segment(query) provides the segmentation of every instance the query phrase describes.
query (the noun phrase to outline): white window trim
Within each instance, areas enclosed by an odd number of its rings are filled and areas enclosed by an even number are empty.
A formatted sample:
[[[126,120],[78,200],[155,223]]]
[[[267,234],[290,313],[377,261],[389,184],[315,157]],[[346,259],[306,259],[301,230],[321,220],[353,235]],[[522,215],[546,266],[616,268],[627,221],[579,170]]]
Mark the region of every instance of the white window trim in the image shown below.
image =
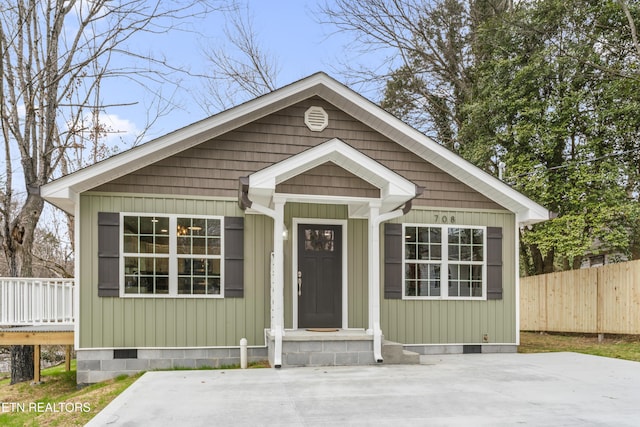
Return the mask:
[[[179,214],[124,212],[120,212],[119,241],[119,292],[121,298],[156,298],[219,299],[224,298],[224,226],[224,216],[207,215]],[[140,254],[130,253],[125,254],[124,249],[124,216],[153,217],[162,217],[169,218],[169,294],[137,294],[125,293],[125,265],[124,260],[125,256],[140,256]],[[177,254],[177,218],[204,219],[215,219],[220,220],[220,255],[199,255]],[[210,259],[220,259],[220,295],[210,294],[178,294],[178,275],[177,262],[179,258],[193,258],[200,257]],[[148,257],[163,257],[166,255],[149,254]]]
[[[430,260],[425,264],[435,264],[440,265],[441,271],[440,284],[441,296],[406,296],[406,263],[414,261],[405,259],[406,252],[404,241],[402,247],[402,300],[461,300],[478,301],[487,300],[487,226],[478,226],[458,224],[437,224],[405,223],[402,228],[403,238],[406,234],[406,227],[425,227],[438,228],[442,229],[441,258],[439,262]],[[450,261],[448,258],[448,230],[452,228],[475,229],[483,229],[482,296],[449,296],[448,271],[449,264],[469,264],[474,265],[474,262],[459,261]]]

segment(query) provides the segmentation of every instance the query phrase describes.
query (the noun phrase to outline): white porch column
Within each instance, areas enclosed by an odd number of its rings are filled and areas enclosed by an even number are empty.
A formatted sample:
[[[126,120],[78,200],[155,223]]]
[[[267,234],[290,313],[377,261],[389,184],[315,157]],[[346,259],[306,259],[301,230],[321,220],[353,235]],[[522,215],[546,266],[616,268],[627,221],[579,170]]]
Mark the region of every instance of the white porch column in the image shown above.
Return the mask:
[[[381,203],[377,201],[369,204],[368,249],[369,303],[369,328],[366,333],[373,335],[373,346],[374,358],[376,362],[382,362],[382,333],[380,323],[380,297],[381,287],[380,270],[381,256],[380,233],[380,225],[384,222],[404,215],[403,208],[382,214],[380,214]]]
[[[382,332],[380,326],[380,244],[379,227],[380,223],[379,218],[379,213],[381,202],[370,202],[369,210],[368,233],[368,276],[369,280],[368,297],[368,333],[373,335],[373,344],[374,358],[376,362],[382,362],[383,360],[381,352],[382,348]]]
[[[284,332],[284,241],[283,237],[284,225],[284,209],[285,199],[274,199],[274,237],[273,235],[274,248],[272,292],[271,329],[271,333],[275,338],[274,361],[275,368],[282,366],[282,339]]]

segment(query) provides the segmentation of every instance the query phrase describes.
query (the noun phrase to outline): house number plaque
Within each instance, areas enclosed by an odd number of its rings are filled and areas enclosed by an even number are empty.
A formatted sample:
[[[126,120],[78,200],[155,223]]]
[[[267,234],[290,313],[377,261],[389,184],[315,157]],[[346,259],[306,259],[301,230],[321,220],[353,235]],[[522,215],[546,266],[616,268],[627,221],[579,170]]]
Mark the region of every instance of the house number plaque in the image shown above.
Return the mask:
[[[435,222],[438,223],[438,222],[445,223],[449,223],[453,224],[457,221],[455,221],[455,216],[451,215],[452,216],[442,215],[435,215]]]

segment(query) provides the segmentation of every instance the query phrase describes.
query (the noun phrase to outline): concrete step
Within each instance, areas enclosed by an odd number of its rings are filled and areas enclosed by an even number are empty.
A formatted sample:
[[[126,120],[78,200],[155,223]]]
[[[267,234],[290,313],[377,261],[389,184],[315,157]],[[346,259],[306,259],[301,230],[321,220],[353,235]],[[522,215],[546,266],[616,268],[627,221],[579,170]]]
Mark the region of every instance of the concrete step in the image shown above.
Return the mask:
[[[385,340],[382,347],[382,354],[385,364],[420,364],[420,354],[415,352],[409,351],[403,348],[402,344]]]

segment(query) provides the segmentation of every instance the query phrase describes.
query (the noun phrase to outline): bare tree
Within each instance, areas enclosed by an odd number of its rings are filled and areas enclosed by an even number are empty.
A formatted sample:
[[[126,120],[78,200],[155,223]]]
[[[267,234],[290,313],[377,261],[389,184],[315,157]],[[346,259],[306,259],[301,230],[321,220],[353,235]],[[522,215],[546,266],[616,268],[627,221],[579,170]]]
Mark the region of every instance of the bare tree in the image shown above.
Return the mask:
[[[474,50],[474,30],[485,19],[507,10],[512,2],[507,0],[336,0],[324,4],[320,11],[325,23],[335,26],[338,31],[350,33],[354,36],[354,49],[383,51],[388,53],[385,64],[377,64],[374,69],[353,68],[348,64],[344,64],[350,78],[356,82],[377,83],[385,92],[382,107],[409,122],[450,148],[459,142],[458,131],[464,119],[463,104],[470,96],[473,88],[471,70],[479,53]]]
[[[208,89],[202,98],[201,105],[208,114],[223,110],[254,97],[259,96],[277,89],[277,77],[279,70],[277,59],[260,44],[258,35],[254,29],[254,23],[248,6],[235,4],[233,8],[225,12],[225,27],[223,31],[229,44],[205,49],[204,54],[206,59],[210,64],[210,72],[206,77],[206,85]]]
[[[98,93],[101,82],[107,79],[126,78],[147,85],[167,82],[174,71],[164,60],[144,51],[137,51],[133,46],[137,36],[169,31],[212,10],[212,5],[206,0],[163,1],[150,0],[5,0],[0,6],[0,127],[3,142],[4,169],[0,201],[0,240],[10,276],[32,277],[34,263],[33,248],[36,226],[42,214],[44,204],[38,189],[54,177],[70,150],[78,147],[87,114],[114,106],[104,104]],[[28,348],[15,346],[12,350],[12,383],[33,378],[33,363],[27,363],[32,355]],[[14,178],[21,173],[24,177],[24,191],[14,192],[21,180]]]

